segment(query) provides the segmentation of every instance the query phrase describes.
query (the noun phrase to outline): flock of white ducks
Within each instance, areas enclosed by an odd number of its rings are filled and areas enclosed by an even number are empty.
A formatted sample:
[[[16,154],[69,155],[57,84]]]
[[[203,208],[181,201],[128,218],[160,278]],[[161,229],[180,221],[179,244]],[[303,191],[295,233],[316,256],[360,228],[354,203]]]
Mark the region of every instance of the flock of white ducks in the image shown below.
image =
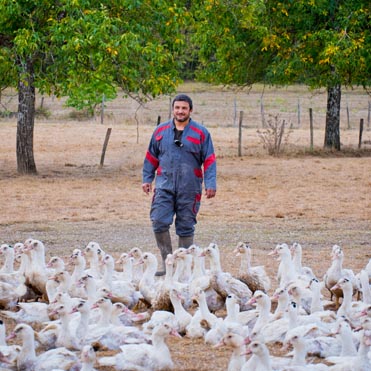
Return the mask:
[[[166,258],[166,276],[157,278],[157,257],[136,247],[116,258],[103,250],[97,242],[91,242],[83,249],[74,249],[68,258],[52,256],[47,263],[44,243],[38,240],[30,239],[13,246],[2,244],[0,250],[2,264],[0,271],[0,370],[48,371],[67,370],[94,371],[106,366],[119,370],[135,370],[154,371],[171,369],[175,366],[166,340],[170,336],[204,339],[211,352],[214,347],[225,347],[230,353],[227,371],[320,370],[347,370],[364,371],[371,370],[371,259],[359,273],[343,267],[344,253],[340,246],[334,245],[330,252],[332,261],[322,279],[316,277],[311,268],[302,264],[302,248],[299,243],[278,245],[268,254],[279,259],[274,287],[263,266],[252,266],[251,261],[251,248],[247,243],[239,242],[233,252],[241,260],[236,276],[223,270],[219,248],[214,242],[204,248],[194,245],[187,249],[179,248]],[[270,354],[270,347],[278,344],[282,345],[282,356]],[[98,350],[110,350],[113,355],[101,356]],[[328,292],[334,301],[324,300],[323,295]],[[5,324],[13,326],[6,335]]]

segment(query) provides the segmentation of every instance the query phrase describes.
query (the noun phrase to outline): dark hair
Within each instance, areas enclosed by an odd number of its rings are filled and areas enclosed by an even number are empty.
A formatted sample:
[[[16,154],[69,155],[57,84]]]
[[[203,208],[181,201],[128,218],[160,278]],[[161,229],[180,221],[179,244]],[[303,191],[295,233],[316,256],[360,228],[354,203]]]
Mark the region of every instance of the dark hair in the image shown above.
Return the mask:
[[[193,107],[193,104],[191,98],[187,95],[183,94],[179,94],[174,98],[172,103],[172,107],[174,107],[174,103],[177,101],[181,101],[188,102],[189,106],[192,111]]]

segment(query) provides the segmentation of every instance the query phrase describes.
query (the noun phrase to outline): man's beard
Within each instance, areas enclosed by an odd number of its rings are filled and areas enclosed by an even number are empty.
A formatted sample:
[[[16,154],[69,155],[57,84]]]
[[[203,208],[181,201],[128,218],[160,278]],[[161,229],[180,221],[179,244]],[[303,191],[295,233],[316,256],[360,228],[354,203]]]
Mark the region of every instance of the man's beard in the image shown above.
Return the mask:
[[[187,115],[183,117],[181,117],[175,116],[176,120],[179,122],[186,122],[190,117],[191,116]]]

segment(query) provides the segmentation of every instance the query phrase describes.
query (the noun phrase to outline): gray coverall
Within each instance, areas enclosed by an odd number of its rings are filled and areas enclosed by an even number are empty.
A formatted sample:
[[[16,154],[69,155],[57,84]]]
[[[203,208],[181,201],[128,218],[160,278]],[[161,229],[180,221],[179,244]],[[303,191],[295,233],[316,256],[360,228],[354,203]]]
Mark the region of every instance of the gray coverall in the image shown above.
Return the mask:
[[[155,233],[163,232],[168,230],[173,221],[174,215],[176,216],[175,222],[176,234],[180,236],[193,236],[195,228],[197,214],[200,206],[202,191],[202,184],[204,179],[206,189],[216,189],[216,159],[210,134],[204,126],[191,119],[183,132],[181,142],[175,143],[174,138],[175,127],[173,120],[160,124],[152,135],[143,165],[143,183],[152,183],[156,174],[154,194],[150,213],[153,229]]]

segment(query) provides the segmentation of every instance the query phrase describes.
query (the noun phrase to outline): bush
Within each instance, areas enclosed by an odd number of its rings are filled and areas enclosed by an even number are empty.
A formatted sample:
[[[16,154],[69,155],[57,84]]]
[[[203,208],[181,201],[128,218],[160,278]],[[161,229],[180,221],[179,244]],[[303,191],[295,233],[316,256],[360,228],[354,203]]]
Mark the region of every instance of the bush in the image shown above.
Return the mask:
[[[285,130],[288,123],[285,122],[285,120],[281,120],[278,115],[274,116],[270,116],[266,123],[267,128],[260,130],[256,130],[262,143],[264,148],[267,149],[269,155],[276,156],[283,152],[284,146],[288,143],[288,139],[291,132],[291,129],[285,133]]]

